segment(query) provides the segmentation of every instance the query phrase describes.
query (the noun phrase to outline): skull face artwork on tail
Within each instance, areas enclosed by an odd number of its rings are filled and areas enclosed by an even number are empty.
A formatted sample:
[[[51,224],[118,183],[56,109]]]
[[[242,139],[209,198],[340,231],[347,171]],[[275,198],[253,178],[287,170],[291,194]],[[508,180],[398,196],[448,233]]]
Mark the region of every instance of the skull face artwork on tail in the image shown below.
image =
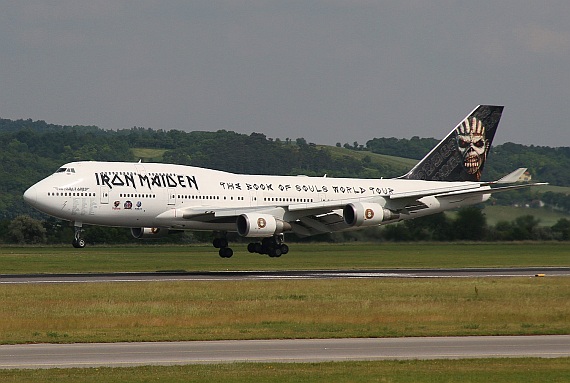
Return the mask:
[[[456,138],[457,148],[462,158],[462,164],[466,173],[472,176],[475,180],[479,181],[481,177],[481,170],[486,158],[489,147],[489,143],[485,136],[486,130],[481,120],[474,117],[469,117],[462,122],[456,129]]]
[[[480,105],[465,118],[429,153],[409,172],[401,178],[437,181],[481,181],[483,169],[489,153],[493,139],[499,123],[503,109],[503,106]]]

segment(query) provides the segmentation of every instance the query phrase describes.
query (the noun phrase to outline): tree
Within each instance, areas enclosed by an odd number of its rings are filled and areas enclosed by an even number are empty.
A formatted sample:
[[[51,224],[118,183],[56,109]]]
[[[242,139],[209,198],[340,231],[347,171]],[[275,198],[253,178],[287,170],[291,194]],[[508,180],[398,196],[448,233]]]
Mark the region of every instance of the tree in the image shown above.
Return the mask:
[[[552,226],[552,230],[555,234],[556,235],[556,239],[563,240],[565,241],[570,240],[570,220],[563,218],[559,220],[558,220],[555,225]]]
[[[457,217],[454,221],[455,238],[462,240],[471,240],[476,241],[484,239],[486,228],[486,219],[484,214],[480,208],[476,207],[465,207],[458,211]]]
[[[46,242],[46,230],[43,226],[42,222],[25,215],[20,215],[12,220],[8,227],[8,241],[20,244],[37,244]]]
[[[490,236],[492,240],[497,240],[501,241],[512,240],[513,238],[513,223],[506,221],[499,221],[490,231]]]
[[[513,240],[522,240],[539,239],[539,233],[537,233],[538,227],[540,220],[531,215],[525,215],[515,219],[513,229]]]
[[[412,240],[429,241],[433,240],[440,241],[451,239],[453,234],[446,216],[444,213],[439,213],[430,215],[405,221],[403,226],[407,229],[407,234]],[[395,231],[391,235],[397,234],[401,235],[401,232]]]

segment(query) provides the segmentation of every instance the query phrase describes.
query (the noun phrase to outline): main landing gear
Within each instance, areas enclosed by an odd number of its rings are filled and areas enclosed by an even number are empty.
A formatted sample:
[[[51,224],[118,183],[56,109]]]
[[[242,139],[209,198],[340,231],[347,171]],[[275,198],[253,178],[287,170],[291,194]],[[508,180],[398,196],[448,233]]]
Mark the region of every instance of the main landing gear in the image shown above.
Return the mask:
[[[248,244],[248,251],[251,253],[255,253],[268,255],[271,257],[279,257],[289,252],[289,247],[284,242],[284,234],[277,234],[270,237],[264,238],[259,242],[253,242]],[[233,251],[229,246],[225,231],[221,233],[216,233],[216,236],[213,241],[213,246],[218,249],[220,257],[225,258],[229,258],[233,256]]]
[[[219,249],[219,256],[223,258],[229,258],[233,256],[233,250],[229,247],[228,246],[228,241],[226,237],[226,233],[222,233],[221,236],[214,237],[213,244],[214,247]]]
[[[272,257],[279,257],[289,252],[289,248],[284,242],[284,234],[278,234],[271,237],[263,238],[261,242],[254,242],[248,244],[248,251],[251,253],[266,254]]]
[[[76,248],[83,248],[87,245],[85,241],[82,237],[82,233],[83,231],[82,226],[74,226],[74,238],[72,242],[73,247]]]

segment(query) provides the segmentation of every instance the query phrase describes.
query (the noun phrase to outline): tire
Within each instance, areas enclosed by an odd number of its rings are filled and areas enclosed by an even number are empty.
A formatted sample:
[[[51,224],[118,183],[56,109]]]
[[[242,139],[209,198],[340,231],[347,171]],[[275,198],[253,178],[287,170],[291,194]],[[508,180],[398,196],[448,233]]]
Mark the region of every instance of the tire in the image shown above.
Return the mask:
[[[278,247],[279,248],[274,248],[269,250],[269,256],[272,257],[280,257],[282,254],[282,252],[280,248]]]
[[[228,242],[226,238],[214,238],[213,243],[213,245],[214,247],[219,249],[224,248],[228,246]]]
[[[81,238],[78,239],[73,241],[72,244],[74,248],[84,248],[86,245],[85,240]]]
[[[231,258],[233,255],[233,251],[232,249],[228,247],[223,247],[225,248],[220,248],[219,253],[220,257],[225,258]]]

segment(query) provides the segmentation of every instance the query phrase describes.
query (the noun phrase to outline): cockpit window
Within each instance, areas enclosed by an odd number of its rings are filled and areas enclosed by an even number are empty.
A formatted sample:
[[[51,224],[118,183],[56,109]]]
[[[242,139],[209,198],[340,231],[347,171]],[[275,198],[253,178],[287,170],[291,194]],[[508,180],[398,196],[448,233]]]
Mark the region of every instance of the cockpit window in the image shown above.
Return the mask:
[[[67,168],[61,167],[63,168],[59,168],[56,172],[57,173],[65,173],[63,172],[70,173],[75,173],[75,169],[73,168]]]

